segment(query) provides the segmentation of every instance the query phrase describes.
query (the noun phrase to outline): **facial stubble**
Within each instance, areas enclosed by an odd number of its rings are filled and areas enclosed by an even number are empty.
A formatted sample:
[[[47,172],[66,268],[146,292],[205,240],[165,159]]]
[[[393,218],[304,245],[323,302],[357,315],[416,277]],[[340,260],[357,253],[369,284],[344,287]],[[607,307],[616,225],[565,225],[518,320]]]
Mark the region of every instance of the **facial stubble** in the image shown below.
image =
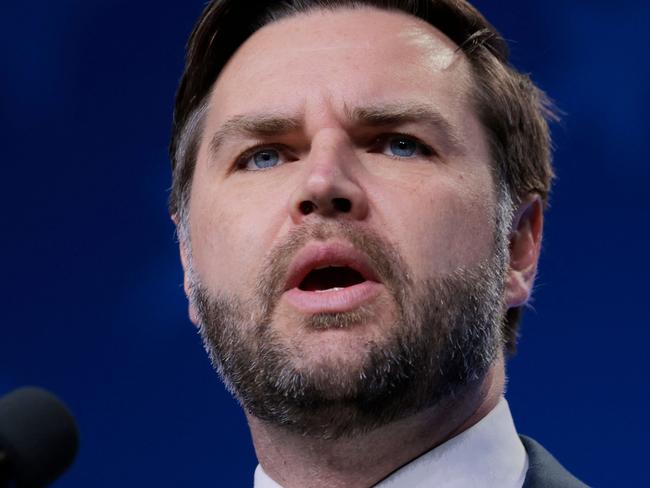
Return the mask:
[[[252,299],[244,299],[231,294],[209,292],[190,267],[190,300],[196,311],[205,348],[226,386],[250,414],[262,420],[305,435],[321,438],[337,438],[354,436],[435,406],[482,380],[502,346],[503,291],[507,251],[502,237],[497,236],[492,254],[484,261],[470,268],[460,268],[452,273],[415,283],[396,247],[377,233],[345,222],[303,226],[294,230],[285,241],[269,253]],[[362,357],[350,364],[337,359],[310,363],[303,352],[278,332],[276,308],[282,293],[289,264],[296,252],[311,240],[324,241],[335,238],[346,241],[365,254],[391,297],[395,318],[381,338],[367,342]],[[357,327],[375,318],[377,303],[351,312],[303,316],[296,326],[312,331]]]

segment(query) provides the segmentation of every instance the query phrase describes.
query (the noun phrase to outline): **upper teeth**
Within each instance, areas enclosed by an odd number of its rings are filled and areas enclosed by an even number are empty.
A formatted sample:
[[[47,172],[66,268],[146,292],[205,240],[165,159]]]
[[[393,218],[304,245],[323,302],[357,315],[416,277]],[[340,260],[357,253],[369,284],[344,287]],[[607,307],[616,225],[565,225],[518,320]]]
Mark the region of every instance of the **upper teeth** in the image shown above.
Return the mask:
[[[336,265],[326,265],[314,268],[314,270],[320,270],[329,268],[344,267],[346,266],[342,265],[338,265],[334,264]]]

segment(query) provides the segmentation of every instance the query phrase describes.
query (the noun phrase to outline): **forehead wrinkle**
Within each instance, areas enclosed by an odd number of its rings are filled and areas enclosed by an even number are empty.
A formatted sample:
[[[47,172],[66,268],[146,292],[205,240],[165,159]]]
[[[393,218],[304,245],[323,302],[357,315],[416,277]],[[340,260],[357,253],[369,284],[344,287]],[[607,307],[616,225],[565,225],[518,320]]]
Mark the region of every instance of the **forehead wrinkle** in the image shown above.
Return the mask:
[[[244,114],[236,115],[225,121],[217,131],[213,135],[210,141],[210,151],[215,155],[227,139],[240,137],[243,138],[256,138],[269,137],[288,133],[299,129],[302,125],[302,118],[275,112],[263,113]]]

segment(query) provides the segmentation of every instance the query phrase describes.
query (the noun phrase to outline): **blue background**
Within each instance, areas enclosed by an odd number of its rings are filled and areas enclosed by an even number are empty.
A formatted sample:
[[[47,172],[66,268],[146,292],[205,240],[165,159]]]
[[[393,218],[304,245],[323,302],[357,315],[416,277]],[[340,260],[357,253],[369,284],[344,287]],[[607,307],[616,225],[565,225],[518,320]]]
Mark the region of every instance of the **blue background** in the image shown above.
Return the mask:
[[[249,486],[256,461],[243,415],[212,372],[195,330],[187,320],[180,265],[166,206],[170,178],[167,147],[173,97],[182,69],[184,42],[202,7],[202,1],[122,0],[1,1],[0,12],[0,160],[3,212],[1,220],[0,395],[24,384],[38,384],[59,394],[75,412],[81,431],[81,450],[73,467],[54,485],[59,487],[214,486]],[[508,396],[519,430],[538,439],[578,476],[594,486],[646,486],[648,419],[648,346],[650,335],[647,318],[649,261],[648,144],[650,121],[649,3],[642,1],[550,0],[535,2],[480,0],[477,4],[512,43],[514,62],[546,89],[566,113],[563,123],[554,129],[558,178],[548,216],[542,262],[533,307],[525,318],[519,355],[510,361]]]

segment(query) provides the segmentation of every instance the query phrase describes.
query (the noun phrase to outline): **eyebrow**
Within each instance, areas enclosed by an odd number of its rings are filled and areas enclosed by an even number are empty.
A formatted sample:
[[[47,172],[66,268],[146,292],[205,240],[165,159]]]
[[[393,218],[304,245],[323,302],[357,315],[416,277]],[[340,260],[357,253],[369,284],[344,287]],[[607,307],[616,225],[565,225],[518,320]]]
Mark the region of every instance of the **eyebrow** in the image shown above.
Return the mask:
[[[454,148],[462,147],[462,139],[453,126],[442,114],[433,107],[423,103],[392,103],[351,109],[345,107],[346,116],[355,123],[364,126],[376,127],[387,126],[396,126],[409,123],[415,123],[428,125],[435,131],[441,134],[444,139]]]
[[[226,121],[213,135],[210,141],[210,151],[215,154],[228,138],[235,137],[242,137],[265,138],[281,135],[293,131],[298,130],[302,125],[301,119],[276,113],[269,114],[256,114],[238,115]]]
[[[351,108],[344,104],[344,112],[346,117],[353,125],[369,127],[396,126],[409,123],[426,124],[442,135],[443,139],[454,149],[462,147],[461,139],[452,125],[446,118],[431,106],[419,103],[392,103]],[[237,115],[226,121],[213,135],[210,141],[210,151],[215,155],[227,139],[239,137],[246,138],[270,138],[280,136],[300,129],[304,126],[302,118],[279,113],[248,114]]]

